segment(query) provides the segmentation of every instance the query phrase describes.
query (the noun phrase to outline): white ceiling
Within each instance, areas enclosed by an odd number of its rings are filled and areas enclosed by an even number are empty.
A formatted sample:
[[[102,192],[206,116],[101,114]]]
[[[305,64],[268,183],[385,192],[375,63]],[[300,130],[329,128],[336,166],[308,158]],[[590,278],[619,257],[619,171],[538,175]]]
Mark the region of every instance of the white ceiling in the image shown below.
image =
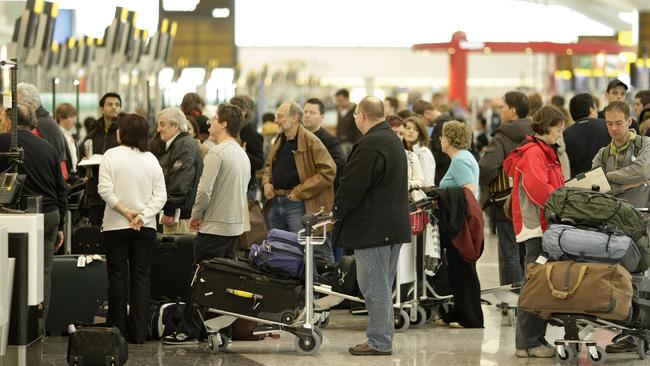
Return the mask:
[[[631,25],[620,19],[618,15],[619,12],[646,11],[650,11],[650,0],[521,0],[539,4],[558,5],[565,6],[583,14],[590,18],[616,30],[631,30]]]

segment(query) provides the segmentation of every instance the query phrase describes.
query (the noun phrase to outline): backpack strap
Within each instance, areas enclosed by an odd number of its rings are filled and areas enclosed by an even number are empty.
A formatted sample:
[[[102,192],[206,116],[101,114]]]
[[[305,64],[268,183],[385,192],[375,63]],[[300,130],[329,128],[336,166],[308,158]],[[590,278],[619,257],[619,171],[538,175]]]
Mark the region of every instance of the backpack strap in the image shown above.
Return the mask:
[[[638,157],[640,153],[642,147],[643,141],[643,137],[639,135],[636,135],[634,140],[633,141],[634,147],[634,151],[635,157]]]

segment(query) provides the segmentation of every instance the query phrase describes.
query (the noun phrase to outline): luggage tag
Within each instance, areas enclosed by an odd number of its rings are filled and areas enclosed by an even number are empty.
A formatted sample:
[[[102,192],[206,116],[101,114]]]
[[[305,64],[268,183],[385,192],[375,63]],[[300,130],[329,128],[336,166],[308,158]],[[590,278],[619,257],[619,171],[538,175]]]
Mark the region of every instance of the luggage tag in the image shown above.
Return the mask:
[[[77,262],[77,266],[78,268],[82,268],[86,266],[86,257],[84,256],[79,256]]]
[[[535,263],[537,263],[543,265],[547,263],[548,259],[544,256],[541,256],[541,255],[536,259]]]

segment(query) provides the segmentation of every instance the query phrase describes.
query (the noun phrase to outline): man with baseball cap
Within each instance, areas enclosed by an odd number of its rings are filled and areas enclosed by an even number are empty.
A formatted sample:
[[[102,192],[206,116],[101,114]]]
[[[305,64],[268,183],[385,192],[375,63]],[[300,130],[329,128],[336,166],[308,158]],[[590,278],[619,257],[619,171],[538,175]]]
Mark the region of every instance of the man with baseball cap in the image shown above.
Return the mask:
[[[625,102],[625,96],[629,89],[627,85],[619,79],[615,78],[610,81],[607,86],[605,96],[609,104],[615,101],[621,101]],[[634,118],[632,120],[631,128],[635,129],[639,134],[639,124]],[[598,118],[605,119],[605,115],[604,112],[606,108],[603,108],[603,110],[598,112]]]

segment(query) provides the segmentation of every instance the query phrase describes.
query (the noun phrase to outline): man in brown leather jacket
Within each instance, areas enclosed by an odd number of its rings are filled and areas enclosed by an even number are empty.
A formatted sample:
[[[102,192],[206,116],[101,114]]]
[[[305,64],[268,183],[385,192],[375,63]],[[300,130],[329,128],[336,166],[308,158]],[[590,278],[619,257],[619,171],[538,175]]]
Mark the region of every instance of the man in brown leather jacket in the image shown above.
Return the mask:
[[[327,213],[331,210],[334,198],[333,184],[336,174],[336,165],[323,143],[316,136],[301,125],[303,110],[296,102],[289,101],[284,103],[277,109],[275,121],[279,125],[282,132],[275,141],[266,163],[262,180],[266,200],[265,209],[270,205],[269,220],[271,228],[297,232],[303,228],[301,221],[302,216],[307,212],[318,212],[323,208]]]

